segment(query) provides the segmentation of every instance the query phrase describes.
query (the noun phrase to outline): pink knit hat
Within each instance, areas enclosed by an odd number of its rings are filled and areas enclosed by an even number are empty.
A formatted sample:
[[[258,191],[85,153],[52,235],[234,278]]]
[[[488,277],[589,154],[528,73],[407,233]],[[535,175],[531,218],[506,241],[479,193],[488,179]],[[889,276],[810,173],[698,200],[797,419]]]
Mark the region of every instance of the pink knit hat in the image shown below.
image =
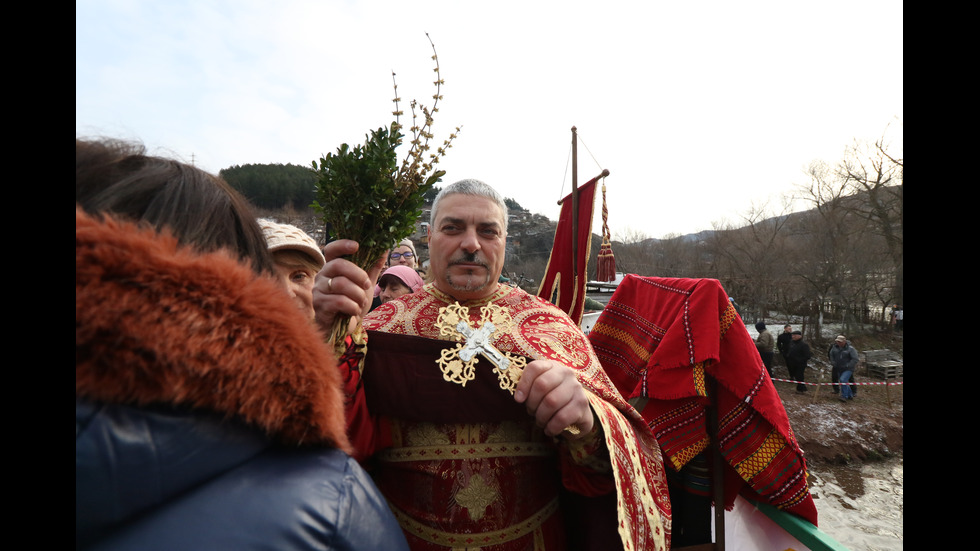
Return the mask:
[[[390,267],[386,270],[379,279],[379,284],[388,276],[397,278],[414,292],[418,291],[422,287],[424,283],[420,275],[414,269],[407,266],[398,265]]]

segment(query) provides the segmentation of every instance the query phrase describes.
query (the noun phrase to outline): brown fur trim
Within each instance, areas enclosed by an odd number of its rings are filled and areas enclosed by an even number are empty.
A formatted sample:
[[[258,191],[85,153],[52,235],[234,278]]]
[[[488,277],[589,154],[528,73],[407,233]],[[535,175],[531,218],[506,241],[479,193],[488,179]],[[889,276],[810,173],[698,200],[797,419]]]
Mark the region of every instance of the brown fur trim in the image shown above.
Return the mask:
[[[234,417],[259,427],[281,441],[292,444],[325,443],[351,451],[345,430],[341,384],[336,358],[316,328],[306,320],[274,279],[261,277],[224,252],[201,254],[178,246],[174,238],[113,219],[98,220],[76,208],[76,395],[104,402],[139,405],[166,404],[203,409]]]

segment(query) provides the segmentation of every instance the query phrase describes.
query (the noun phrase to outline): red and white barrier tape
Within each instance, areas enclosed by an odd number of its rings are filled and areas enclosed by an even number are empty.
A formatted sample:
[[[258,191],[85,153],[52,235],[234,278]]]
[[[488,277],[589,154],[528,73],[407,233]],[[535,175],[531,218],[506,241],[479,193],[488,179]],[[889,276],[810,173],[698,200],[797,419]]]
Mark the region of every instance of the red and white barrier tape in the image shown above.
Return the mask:
[[[835,386],[844,384],[849,385],[865,386],[886,385],[890,386],[897,385],[902,385],[904,381],[886,382],[888,381],[880,382],[859,382],[837,383],[822,383],[803,381],[803,382],[794,380],[774,378],[771,381],[778,382],[784,382],[800,384],[804,384],[808,386]]]

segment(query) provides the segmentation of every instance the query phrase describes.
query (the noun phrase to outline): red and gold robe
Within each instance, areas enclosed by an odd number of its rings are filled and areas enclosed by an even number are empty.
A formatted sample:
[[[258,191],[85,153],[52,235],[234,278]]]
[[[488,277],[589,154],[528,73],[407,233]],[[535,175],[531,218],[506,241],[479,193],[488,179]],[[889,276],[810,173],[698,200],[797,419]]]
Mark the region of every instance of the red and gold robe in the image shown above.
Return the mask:
[[[662,456],[654,436],[635,409],[615,390],[582,331],[558,308],[519,289],[502,286],[486,299],[465,302],[472,326],[479,325],[482,306],[490,304],[507,309],[514,328],[491,343],[500,351],[529,359],[553,359],[576,369],[597,419],[593,432],[578,440],[547,438],[512,395],[499,387],[492,365],[482,357],[476,366],[476,378],[464,386],[445,380],[436,362],[442,350],[453,347],[436,327],[440,309],[456,301],[428,284],[418,292],[387,303],[367,315],[363,326],[368,332],[361,396],[351,400],[351,437],[359,456],[365,458],[414,549],[564,549],[583,542],[577,529],[606,521],[606,538],[601,548],[615,548],[617,538],[627,550],[667,550],[670,542],[670,508]]]

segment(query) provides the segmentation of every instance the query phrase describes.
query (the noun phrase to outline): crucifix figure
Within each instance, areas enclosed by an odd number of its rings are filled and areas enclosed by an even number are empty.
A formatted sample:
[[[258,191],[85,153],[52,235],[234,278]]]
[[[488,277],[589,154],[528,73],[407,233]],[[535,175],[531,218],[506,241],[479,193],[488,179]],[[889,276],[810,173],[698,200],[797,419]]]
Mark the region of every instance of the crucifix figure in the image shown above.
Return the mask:
[[[510,360],[494,347],[489,338],[495,330],[493,323],[488,321],[478,329],[473,329],[465,321],[460,321],[457,325],[457,330],[466,338],[465,345],[459,352],[459,357],[465,362],[470,361],[477,353],[481,353],[501,371],[506,371],[510,364]]]
[[[506,308],[490,305],[481,308],[481,319],[477,327],[470,326],[468,308],[457,303],[441,308],[436,325],[442,335],[451,337],[458,342],[455,347],[441,350],[441,356],[437,361],[446,381],[453,382],[465,387],[466,383],[475,378],[475,365],[479,362],[478,354],[483,355],[495,366],[500,388],[514,394],[518,382],[528,360],[523,356],[500,351],[492,344],[492,337],[498,329],[502,332],[509,330],[513,323]],[[564,429],[573,434],[580,434],[578,426],[572,425]]]
[[[526,358],[501,351],[493,345],[493,337],[497,331],[507,331],[512,323],[507,309],[494,305],[481,307],[481,319],[475,327],[470,325],[468,308],[456,303],[441,309],[437,322],[441,335],[449,336],[458,342],[454,348],[443,350],[437,363],[442,371],[446,381],[454,382],[463,386],[475,377],[475,367],[481,355],[494,365],[500,387],[513,393],[520,377],[521,371],[526,364]]]

